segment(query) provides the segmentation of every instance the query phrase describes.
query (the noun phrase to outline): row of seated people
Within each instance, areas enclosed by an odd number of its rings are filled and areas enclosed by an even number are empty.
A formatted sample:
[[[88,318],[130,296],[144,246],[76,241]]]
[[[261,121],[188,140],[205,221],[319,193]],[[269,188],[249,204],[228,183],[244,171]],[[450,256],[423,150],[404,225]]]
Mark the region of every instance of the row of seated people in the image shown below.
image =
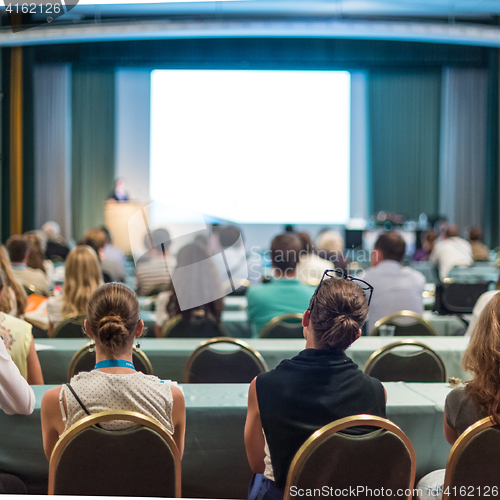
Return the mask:
[[[264,325],[272,318],[287,313],[300,313],[305,310],[314,288],[298,280],[299,273],[307,269],[309,281],[319,280],[325,270],[332,267],[332,263],[317,257],[310,261],[307,251],[311,241],[292,232],[275,237],[271,245],[271,258],[274,275],[272,282],[263,286],[253,286],[248,292],[248,315],[255,335],[262,331]],[[206,249],[200,244],[188,244],[177,253],[177,265],[173,272],[183,270],[182,279],[177,279],[175,290],[172,282],[170,273],[163,260],[158,275],[168,290],[159,294],[156,301],[156,335],[160,337],[162,328],[169,319],[181,313],[186,317],[191,314],[192,307],[186,307],[186,301],[200,304],[216,323],[220,323],[225,283],[221,283],[221,272],[212,264]],[[422,295],[426,282],[421,273],[401,264],[406,248],[404,240],[394,232],[387,232],[379,237],[371,254],[371,268],[366,271],[365,277],[376,289],[370,309],[367,327],[368,332],[373,331],[374,324],[381,318],[401,310],[409,310],[421,315],[424,309]],[[49,336],[63,319],[83,315],[91,293],[104,281],[97,254],[87,246],[79,245],[68,254],[65,270],[65,278],[62,293],[51,296],[45,305],[48,318]],[[10,266],[4,249],[0,249],[0,261],[7,278],[9,289],[0,303],[0,310],[20,317],[26,306],[26,299],[16,279],[20,274],[29,271],[17,269],[20,264],[15,263]],[[19,260],[22,254],[25,260],[32,256],[33,252],[26,253],[26,241],[21,237],[12,237],[8,244],[12,258]],[[476,319],[484,305],[495,292],[487,292],[478,302],[468,334],[472,331]],[[226,246],[235,241],[234,231],[221,231],[221,240]],[[204,262],[203,272],[193,263]],[[167,237],[163,234],[154,235],[158,241]],[[88,240],[92,241],[93,230],[87,234]],[[162,253],[155,247],[151,251],[156,254]]]
[[[344,352],[361,334],[361,328],[367,318],[369,301],[365,293],[364,282],[354,279],[327,278],[320,283],[313,294],[303,318],[303,325],[306,348],[292,359],[284,361],[275,369],[257,376],[249,386],[248,411],[244,437],[250,466],[255,473],[248,498],[282,498],[288,470],[295,453],[314,431],[335,420],[356,414],[368,414],[385,418],[386,394],[382,382],[364,374]],[[89,301],[85,326],[87,335],[95,340],[97,362],[94,370],[76,375],[68,385],[47,390],[41,405],[42,432],[45,452],[48,458],[62,433],[86,415],[107,410],[130,410],[150,416],[170,432],[181,455],[184,447],[185,419],[184,397],[176,385],[135,371],[132,361],[133,341],[142,334],[143,323],[139,318],[139,305],[134,292],[121,284],[106,284],[97,289]],[[500,296],[496,295],[485,308],[464,357],[464,366],[475,375],[467,387],[454,389],[446,399],[444,431],[448,440],[453,443],[462,431],[483,416],[498,415],[500,397],[498,393],[500,309]],[[0,393],[2,408],[9,413],[30,413],[33,408],[33,393],[13,364],[4,344],[0,343],[1,361],[6,367],[2,372]],[[116,423],[102,424],[106,429],[115,429]]]

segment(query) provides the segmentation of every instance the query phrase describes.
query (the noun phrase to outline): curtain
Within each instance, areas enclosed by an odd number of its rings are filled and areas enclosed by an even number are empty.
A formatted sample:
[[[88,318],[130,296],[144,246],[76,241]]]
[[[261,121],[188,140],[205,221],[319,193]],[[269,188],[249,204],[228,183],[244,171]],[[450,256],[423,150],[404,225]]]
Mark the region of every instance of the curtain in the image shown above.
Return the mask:
[[[458,225],[464,237],[471,226],[484,226],[484,215],[487,127],[487,89],[488,76],[487,71],[478,69],[444,68],[442,80],[442,110],[441,133],[442,137],[440,158],[441,168],[440,193],[440,212],[448,216],[449,221]]]
[[[71,213],[70,192],[71,170],[71,70],[70,65],[42,65],[34,67],[34,131],[35,209],[35,224],[39,229],[42,224],[49,220],[56,221],[60,226],[62,235],[68,240],[71,236]]]
[[[113,189],[115,140],[115,69],[73,66],[72,79],[72,181],[71,185],[72,201],[72,222],[73,236],[77,240],[83,236],[86,229],[104,224],[104,204]]]
[[[378,70],[369,72],[368,80],[369,144],[370,148],[369,161],[371,168],[371,186],[372,212],[381,210],[393,212],[404,215],[408,218],[416,218],[423,212],[429,215],[437,215],[439,207],[439,157],[441,90],[441,72],[437,70],[427,70],[411,71]]]

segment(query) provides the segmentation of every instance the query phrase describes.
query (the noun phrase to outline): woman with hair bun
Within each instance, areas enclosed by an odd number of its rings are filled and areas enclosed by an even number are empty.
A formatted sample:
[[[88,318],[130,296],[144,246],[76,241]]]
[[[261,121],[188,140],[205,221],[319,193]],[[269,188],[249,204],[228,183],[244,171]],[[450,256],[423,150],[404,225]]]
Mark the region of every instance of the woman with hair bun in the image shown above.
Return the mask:
[[[258,375],[252,382],[249,390],[247,418],[245,428],[245,441],[248,460],[255,474],[249,492],[249,499],[280,500],[283,496],[288,470],[294,456],[301,446],[316,430],[338,419],[358,414],[370,414],[385,418],[386,396],[381,382],[364,374],[344,352],[361,334],[361,329],[366,320],[369,302],[364,290],[374,290],[366,282],[350,277],[343,279],[334,271],[326,271],[303,316],[303,326],[306,348],[292,359],[282,361],[276,369]],[[361,434],[365,429],[351,430]]]
[[[135,338],[141,336],[143,329],[143,322],[139,318],[139,306],[135,293],[124,285],[114,283],[104,285],[95,291],[89,301],[85,329],[88,337],[95,340],[96,358],[95,370],[88,372],[82,372],[73,377],[69,384],[51,389],[44,394],[41,407],[41,416],[44,450],[48,460],[60,435],[72,425],[87,415],[104,411],[123,410],[139,412],[155,419],[171,433],[182,456],[184,446],[185,416],[185,407],[183,394],[177,386],[153,376],[136,371],[132,362],[132,352]],[[118,420],[101,424],[105,429],[119,429],[132,425]]]

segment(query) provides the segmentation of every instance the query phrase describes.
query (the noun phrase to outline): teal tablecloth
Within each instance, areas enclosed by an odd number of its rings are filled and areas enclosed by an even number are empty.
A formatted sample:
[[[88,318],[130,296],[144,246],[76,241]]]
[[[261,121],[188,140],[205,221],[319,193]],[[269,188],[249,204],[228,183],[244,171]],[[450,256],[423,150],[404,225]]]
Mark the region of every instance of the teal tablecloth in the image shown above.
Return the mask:
[[[225,310],[222,314],[222,325],[227,336],[245,339],[253,336],[247,317],[247,313],[245,309],[237,310]],[[465,324],[456,316],[440,316],[435,314],[430,311],[424,311],[424,318],[428,319],[433,325],[436,330],[438,336],[451,336],[455,335],[457,331],[464,328]],[[141,311],[141,317],[148,329],[148,337],[154,336],[154,326],[156,317],[154,312],[150,311]]]
[[[154,374],[163,379],[168,379],[184,382],[184,371],[187,360],[192,352],[204,339],[168,339],[142,338],[141,343],[141,348],[149,358],[153,367]],[[88,341],[83,339],[36,339],[36,348],[44,347],[38,353],[44,378],[46,384],[58,384],[67,382],[67,376],[70,362],[74,353]],[[464,379],[468,378],[468,374],[463,371],[460,366],[462,355],[469,341],[468,337],[424,337],[418,338],[437,352],[442,358],[445,364],[448,377],[455,376]],[[276,367],[282,360],[292,357],[305,348],[305,341],[301,339],[244,339],[250,346],[261,353],[269,369]],[[360,368],[364,367],[371,354],[382,347],[404,337],[361,337],[348,349],[347,353]]]
[[[185,451],[182,463],[182,497],[231,498],[246,498],[247,487],[251,474],[246,458],[244,442],[244,427],[246,412],[248,384],[183,385],[186,402],[187,422]],[[407,434],[414,446],[417,459],[417,476],[445,466],[450,447],[446,441],[442,429],[444,400],[450,389],[444,384],[421,384],[385,383],[388,399],[387,416]],[[0,411],[0,470],[18,475],[28,484],[31,493],[44,493],[47,484],[48,464],[43,452],[40,419],[40,407],[42,396],[51,386],[34,386],[37,402],[32,416],[8,416]]]

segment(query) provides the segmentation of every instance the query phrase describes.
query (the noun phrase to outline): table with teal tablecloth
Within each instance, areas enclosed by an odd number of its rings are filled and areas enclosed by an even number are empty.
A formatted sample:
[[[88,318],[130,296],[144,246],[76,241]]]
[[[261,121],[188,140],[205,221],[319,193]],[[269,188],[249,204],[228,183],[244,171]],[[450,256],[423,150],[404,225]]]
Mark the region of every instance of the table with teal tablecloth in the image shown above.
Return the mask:
[[[244,428],[246,413],[248,384],[211,384],[201,385],[183,385],[185,395],[187,419],[185,451],[182,463],[182,497],[231,498],[246,498],[247,487],[251,474],[246,457],[244,442]],[[444,400],[450,389],[446,384],[421,384],[385,383],[388,399],[387,416],[406,433],[414,446],[417,460],[417,476],[445,466],[450,447],[446,441],[442,429]],[[47,483],[48,463],[43,452],[40,419],[40,405],[42,396],[51,386],[35,386],[36,404],[34,413],[30,416],[8,416],[0,411],[0,470],[18,475],[28,484],[30,493],[43,493]]]
[[[141,342],[141,348],[151,361],[154,374],[163,379],[168,379],[184,382],[184,372],[186,363],[191,353],[204,339],[169,339],[143,338]],[[70,362],[74,353],[88,341],[83,339],[37,339],[36,343],[45,383],[50,384],[58,384],[67,382],[67,376]],[[465,379],[467,375],[461,368],[460,364],[463,353],[469,341],[469,337],[420,337],[419,339],[437,352],[442,358],[446,367],[448,377],[455,376]],[[250,346],[261,353],[269,369],[276,367],[282,360],[292,357],[305,348],[305,341],[301,339],[244,339]],[[371,354],[389,343],[404,339],[404,337],[361,337],[348,349],[347,353],[360,368],[364,367]]]
[[[223,310],[222,317],[222,326],[226,335],[230,337],[245,339],[256,336],[252,330],[247,317],[247,313],[245,309]],[[423,315],[425,319],[429,320],[436,330],[438,336],[454,336],[458,331],[466,326],[458,317],[450,315],[446,316],[440,316],[430,311],[425,311]],[[141,316],[148,330],[148,336],[154,336],[155,313],[151,311],[141,311]]]

